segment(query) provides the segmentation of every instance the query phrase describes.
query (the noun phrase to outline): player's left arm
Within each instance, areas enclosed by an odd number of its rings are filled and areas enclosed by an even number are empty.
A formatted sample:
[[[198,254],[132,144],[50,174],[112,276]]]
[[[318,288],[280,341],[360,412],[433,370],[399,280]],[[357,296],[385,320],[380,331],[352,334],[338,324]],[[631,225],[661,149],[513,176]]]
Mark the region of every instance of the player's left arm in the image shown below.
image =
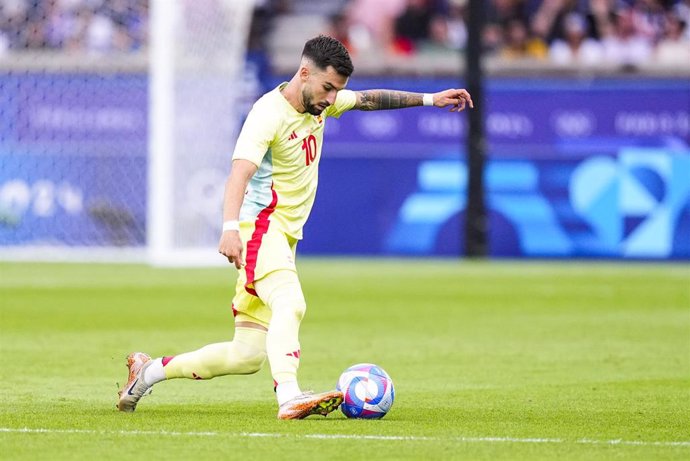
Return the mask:
[[[355,91],[356,101],[353,109],[369,111],[380,110],[386,110],[420,106],[424,105],[424,93],[419,93],[393,90],[379,89]],[[443,91],[431,94],[434,107],[442,108],[450,106],[451,112],[464,110],[467,106],[474,107],[470,94],[464,89],[448,89]]]

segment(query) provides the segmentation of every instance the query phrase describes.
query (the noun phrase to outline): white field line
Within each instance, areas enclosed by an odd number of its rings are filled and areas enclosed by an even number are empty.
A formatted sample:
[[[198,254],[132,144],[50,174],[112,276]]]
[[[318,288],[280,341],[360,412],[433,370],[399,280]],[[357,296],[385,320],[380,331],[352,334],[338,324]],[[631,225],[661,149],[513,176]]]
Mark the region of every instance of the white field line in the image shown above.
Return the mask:
[[[451,437],[407,436],[363,435],[339,434],[292,434],[248,432],[227,432],[201,431],[197,432],[167,431],[147,431],[68,429],[22,428],[0,428],[0,433],[47,434],[79,434],[141,436],[201,437],[271,438],[320,439],[326,440],[347,439],[384,441],[443,442],[478,443],[513,443],[536,444],[564,444],[601,445],[679,447],[690,447],[690,441],[639,441],[615,439],[611,440],[581,439],[543,438],[485,437]]]

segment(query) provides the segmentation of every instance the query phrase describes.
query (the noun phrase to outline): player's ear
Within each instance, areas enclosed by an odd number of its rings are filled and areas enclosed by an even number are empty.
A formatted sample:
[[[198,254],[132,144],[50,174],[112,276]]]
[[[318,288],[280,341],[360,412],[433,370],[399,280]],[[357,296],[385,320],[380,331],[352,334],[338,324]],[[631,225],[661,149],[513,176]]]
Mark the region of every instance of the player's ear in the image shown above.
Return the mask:
[[[299,74],[302,81],[305,82],[307,81],[310,75],[310,71],[307,65],[302,65],[299,70]]]

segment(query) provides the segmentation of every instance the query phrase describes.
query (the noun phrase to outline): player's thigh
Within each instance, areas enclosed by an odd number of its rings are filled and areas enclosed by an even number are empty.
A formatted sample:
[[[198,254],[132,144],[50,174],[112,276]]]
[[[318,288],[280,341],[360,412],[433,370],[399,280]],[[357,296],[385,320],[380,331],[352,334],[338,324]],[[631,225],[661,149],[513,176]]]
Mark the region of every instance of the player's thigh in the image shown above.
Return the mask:
[[[245,265],[241,271],[245,285],[251,292],[254,282],[263,278],[270,273],[281,270],[296,271],[294,246],[294,239],[290,238],[275,226],[270,226],[263,232],[250,228],[244,229],[241,234],[245,250]]]
[[[278,270],[268,274],[260,280],[255,281],[256,290],[260,298],[270,307],[271,311],[275,314],[277,309],[285,309],[294,314],[297,318],[301,319],[306,311],[306,304],[301,285],[296,272],[287,270]]]
[[[236,292],[232,302],[233,313],[235,318],[235,323],[236,327],[244,322],[259,325],[264,329],[268,329],[272,315],[271,311],[267,305],[257,296],[246,291],[244,284],[238,281],[236,288]]]
[[[264,279],[271,274],[286,271],[296,274],[295,257],[295,240],[288,237],[281,231],[274,226],[270,226],[264,231],[258,230],[251,224],[242,223],[240,232],[245,251],[245,266],[239,270],[235,296],[233,300],[233,307],[236,317],[236,321],[253,321],[267,327],[271,318],[271,311],[266,302],[259,297],[255,287],[256,282]]]

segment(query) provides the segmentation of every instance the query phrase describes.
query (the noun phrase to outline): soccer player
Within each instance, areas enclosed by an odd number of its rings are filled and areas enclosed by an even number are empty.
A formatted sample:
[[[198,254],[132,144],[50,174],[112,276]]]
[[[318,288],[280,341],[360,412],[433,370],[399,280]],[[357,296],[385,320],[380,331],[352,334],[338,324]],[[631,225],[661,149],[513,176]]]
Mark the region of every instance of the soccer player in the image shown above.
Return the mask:
[[[232,167],[225,186],[222,232],[218,250],[240,271],[232,306],[235,317],[235,333],[232,341],[208,345],[195,351],[152,359],[144,353],[134,352],[128,356],[129,378],[119,394],[118,408],[122,411],[134,411],[139,400],[155,383],[172,378],[208,379],[228,374],[249,374],[257,372],[268,358],[275,386],[279,419],[301,419],[313,414],[326,415],[339,407],[344,396],[338,390],[321,393],[302,392],[296,380],[301,351],[297,333],[307,308],[295,265],[295,251],[315,198],[325,123],[328,117],[338,117],[348,110],[382,110],[421,106],[450,107],[451,112],[464,110],[466,106],[474,107],[469,93],[463,89],[450,89],[432,94],[385,90],[352,91],[344,89],[354,69],[348,53],[340,42],[328,36],[320,36],[306,42],[299,67],[292,79],[262,96],[254,105],[244,124],[234,149]]]

